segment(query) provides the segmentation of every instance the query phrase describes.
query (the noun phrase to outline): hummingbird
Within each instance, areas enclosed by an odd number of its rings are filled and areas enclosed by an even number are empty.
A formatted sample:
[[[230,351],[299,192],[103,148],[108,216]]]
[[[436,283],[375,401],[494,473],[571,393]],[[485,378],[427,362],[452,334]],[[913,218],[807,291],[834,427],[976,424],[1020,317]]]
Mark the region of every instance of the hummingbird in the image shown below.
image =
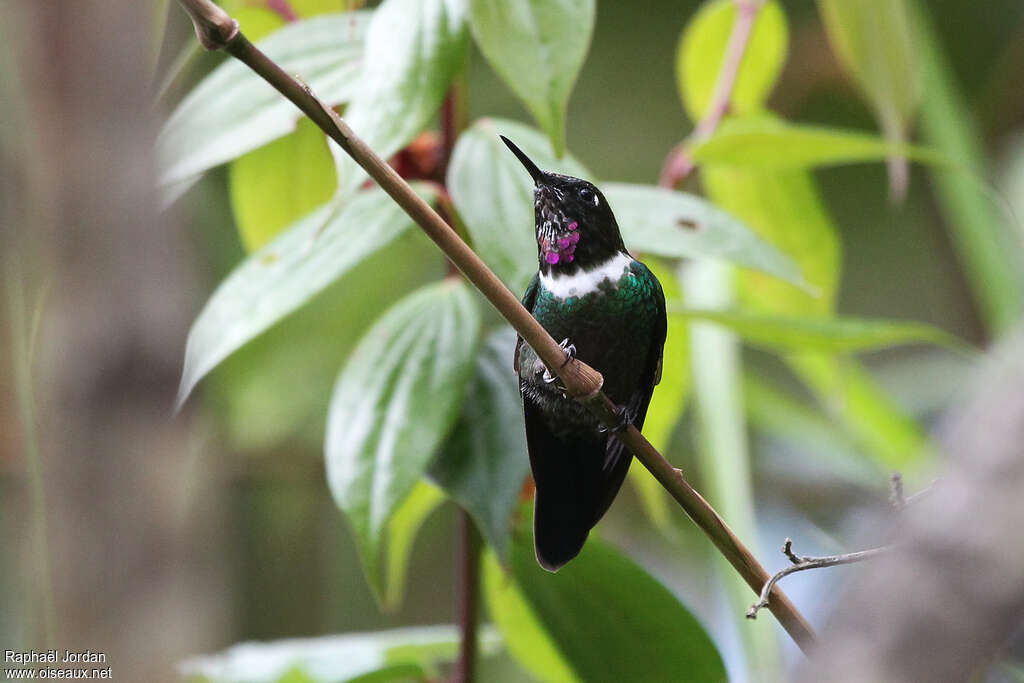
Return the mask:
[[[619,424],[607,431],[590,411],[565,393],[556,376],[519,337],[516,342],[513,365],[519,378],[530,462],[535,484],[534,537],[537,560],[544,569],[554,572],[578,555],[590,531],[605,514],[624,481],[633,457],[615,434],[631,424],[641,429],[655,385],[660,381],[662,356],[667,327],[665,300],[661,285],[651,271],[626,250],[611,206],[597,187],[583,179],[541,170],[512,141],[500,135],[534,180],[534,201],[538,267],[521,302],[555,339],[561,339],[567,362],[574,357],[598,370],[604,377],[603,391],[618,406]]]

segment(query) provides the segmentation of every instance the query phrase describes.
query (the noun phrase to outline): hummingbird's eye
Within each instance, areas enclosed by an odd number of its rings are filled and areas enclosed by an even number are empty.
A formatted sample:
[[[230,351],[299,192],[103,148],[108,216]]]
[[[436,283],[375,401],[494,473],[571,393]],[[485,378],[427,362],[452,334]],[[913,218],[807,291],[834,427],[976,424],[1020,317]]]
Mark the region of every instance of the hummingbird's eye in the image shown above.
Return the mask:
[[[595,206],[599,205],[599,200],[595,192],[587,187],[581,187],[578,193],[580,198],[585,201],[591,203]]]

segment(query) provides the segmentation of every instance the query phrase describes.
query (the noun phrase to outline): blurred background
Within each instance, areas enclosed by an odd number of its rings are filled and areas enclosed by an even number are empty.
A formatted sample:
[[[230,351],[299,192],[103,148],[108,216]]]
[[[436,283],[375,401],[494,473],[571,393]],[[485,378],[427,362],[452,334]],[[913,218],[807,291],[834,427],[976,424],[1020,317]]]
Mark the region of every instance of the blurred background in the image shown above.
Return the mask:
[[[0,34],[0,219],[3,233],[4,321],[0,351],[0,648],[39,649],[56,632],[60,645],[108,651],[117,680],[176,680],[175,663],[185,656],[218,650],[236,642],[452,622],[454,613],[455,507],[448,502],[428,518],[413,547],[405,599],[395,613],[381,612],[364,580],[352,536],[326,485],[322,450],[327,406],[336,372],[383,305],[445,273],[446,263],[415,233],[364,263],[214,370],[179,415],[172,414],[188,327],[212,291],[247,252],[231,200],[233,169],[217,168],[164,211],[156,188],[152,143],[170,108],[225,56],[199,53],[158,102],[152,84],[196,38],[176,3],[50,3],[4,0]],[[777,548],[788,535],[805,555],[857,549],[864,519],[886,505],[889,472],[801,388],[776,356],[745,349],[744,359],[759,544],[755,552],[772,572],[784,565]],[[842,241],[839,313],[927,322],[983,348],[993,341],[964,276],[928,169],[912,164],[905,200],[892,201],[884,162],[816,170],[813,175]],[[679,34],[701,3],[684,0],[599,1],[592,45],[568,107],[567,147],[601,179],[655,184],[666,156],[694,127],[681,107],[674,75]],[[1024,6],[1017,0],[932,0],[926,4],[968,116],[976,122],[986,177],[1024,217]],[[627,486],[598,531],[673,589],[710,628],[734,678],[747,678],[735,609],[708,563],[710,550],[702,535],[674,508],[670,528],[655,529],[634,489]],[[789,120],[876,131],[875,116],[834,56],[813,0],[783,0],[790,29],[790,52],[768,106]],[[865,365],[901,412],[927,429],[960,392],[969,366],[962,356],[922,345],[864,355]],[[473,46],[465,89],[466,117],[497,116],[529,121],[528,113]],[[784,586],[811,621],[821,621],[834,606],[822,598],[853,570],[842,568],[802,574]],[[688,417],[675,433],[669,458],[686,472],[696,470],[695,439]],[[272,2],[248,1],[241,27],[281,24]],[[158,51],[145,27],[159,25],[166,10],[166,34]],[[926,464],[911,485],[918,488],[930,481]],[[700,191],[699,172],[685,186]]]

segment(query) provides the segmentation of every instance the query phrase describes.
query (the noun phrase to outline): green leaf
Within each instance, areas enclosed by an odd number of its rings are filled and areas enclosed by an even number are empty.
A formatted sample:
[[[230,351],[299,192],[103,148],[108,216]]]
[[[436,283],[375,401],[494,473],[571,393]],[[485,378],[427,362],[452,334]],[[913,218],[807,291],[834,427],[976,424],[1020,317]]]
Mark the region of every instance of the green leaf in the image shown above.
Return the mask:
[[[451,437],[429,470],[430,474],[472,517],[492,548],[504,556],[514,514],[524,482],[529,473],[529,466],[521,400],[516,376],[510,365],[517,335],[510,327],[505,326],[489,335],[476,358],[475,375],[468,389],[459,421]]]
[[[300,220],[269,244],[250,256],[221,283],[192,325],[186,346],[184,367],[177,400],[179,408],[200,379],[235,350],[302,305],[345,272],[370,255],[388,244],[412,225],[407,216],[382,190],[374,189],[357,195],[340,208],[333,204],[322,207]],[[421,188],[427,197],[431,196],[425,188]]]
[[[239,23],[240,29],[250,41],[257,42],[265,38],[286,25],[288,23],[277,13],[266,7],[250,5],[240,5],[235,8],[223,7]]]
[[[432,680],[427,671],[418,664],[412,662],[385,666],[378,670],[350,678],[344,683],[425,683]]]
[[[832,355],[817,353],[804,353],[792,356],[789,361],[795,372],[812,390],[825,410],[854,437],[871,456],[887,470],[906,471],[925,462],[934,450],[922,429],[893,398],[889,396],[865,368],[851,359],[837,359]]]
[[[770,443],[783,442],[782,448],[770,448],[756,454],[759,469],[778,473],[790,484],[801,481],[838,480],[871,489],[877,487],[879,481],[886,477],[887,472],[877,460],[866,459],[850,434],[836,427],[834,421],[812,401],[777,387],[754,372],[747,372],[743,384],[743,399],[749,425],[754,433],[768,439]]]
[[[415,539],[426,518],[445,500],[444,492],[429,482],[420,479],[409,495],[395,511],[387,526],[386,536],[387,542],[386,578],[383,593],[383,609],[394,612],[401,604],[404,594],[408,565]]]
[[[561,157],[565,150],[565,119],[569,96],[586,56],[594,28],[596,7],[594,0],[470,0],[470,20],[476,43],[494,70],[523,102],[550,140],[556,156]]]
[[[447,267],[445,261],[421,231],[411,229],[353,267],[301,307],[227,357],[204,381],[203,404],[216,414],[226,439],[225,448],[252,453],[304,446],[306,451],[319,454],[322,450],[325,415],[338,369],[381,312],[412,290],[443,277]]]
[[[406,499],[453,426],[471,375],[480,329],[479,310],[465,282],[448,279],[414,292],[389,309],[363,337],[338,377],[329,409],[325,443],[328,482],[335,501],[344,511],[354,531],[369,584],[380,597],[384,593],[379,567],[384,533],[397,508]]]
[[[521,164],[497,136],[502,133],[512,140],[543,169],[583,177],[590,175],[575,159],[568,155],[557,161],[549,142],[536,129],[517,122],[500,119],[479,119],[460,136],[453,152],[447,176],[447,185],[456,208],[465,223],[476,252],[513,291],[522,292],[537,269],[537,250],[534,227],[533,200],[533,181]]]
[[[436,113],[455,75],[463,67],[468,45],[465,0],[385,0],[377,9],[367,31],[363,74],[359,89],[345,112],[345,120],[356,134],[379,155],[386,158],[399,150],[427,125]],[[364,176],[362,170],[335,146],[340,177],[345,187],[354,187]]]
[[[819,351],[829,353],[846,353],[879,349],[902,344],[926,343],[942,346],[959,351],[966,350],[966,344],[953,336],[933,326],[921,323],[847,317],[800,316],[752,313],[738,310],[695,310],[676,306],[670,308],[671,317],[712,322],[730,329],[749,343],[780,352]]]
[[[991,334],[1004,333],[1020,320],[1024,304],[1024,251],[1021,247],[1019,228],[1005,221],[995,206],[959,174],[936,168],[930,170],[945,223],[969,284],[975,303]],[[971,104],[963,94],[956,71],[936,31],[925,3],[914,2],[917,32],[915,41],[921,55],[924,84],[920,120],[922,137],[943,153],[963,164],[973,178],[987,178],[989,173],[984,131],[973,116]]]
[[[325,135],[306,117],[299,121],[296,131],[234,161],[230,166],[229,187],[232,208],[236,224],[246,250],[250,252],[260,248],[287,226],[329,200],[335,192],[336,176],[333,161],[328,149]]]
[[[799,286],[806,286],[799,269],[786,255],[761,238],[741,221],[699,197],[658,187],[604,182],[602,189],[615,213],[627,247],[640,252],[669,257],[707,258],[726,261],[760,271]]]
[[[667,322],[668,326],[662,361],[661,381],[656,387],[646,415],[643,430],[644,436],[663,454],[667,453],[672,435],[685,409],[690,385],[688,325],[678,316],[670,316]],[[630,467],[628,477],[636,488],[645,511],[650,519],[662,528],[666,528],[672,523],[668,494],[645,467]],[[667,301],[678,300],[681,296],[679,284],[673,272],[657,260],[647,260],[646,264],[661,283]]]
[[[818,0],[821,16],[834,52],[845,70],[852,76],[871,104],[890,140],[906,129],[912,118],[921,94],[920,65],[911,27],[909,9],[905,0]]]
[[[950,167],[952,163],[935,150],[919,146],[888,142],[876,136],[861,132],[810,125],[788,124],[770,117],[748,117],[743,119],[731,119],[725,122],[707,139],[696,142],[689,149],[691,157],[697,164],[778,169],[796,169],[886,160],[890,156],[902,156],[921,163]]]
[[[517,585],[513,576],[501,565],[495,552],[489,550],[482,556],[483,586],[489,614],[504,638],[506,648],[528,672],[542,681],[553,683],[571,683],[581,680],[576,674]]]
[[[753,272],[743,272],[740,277],[740,298],[758,310],[788,314],[830,313],[833,308],[841,267],[840,246],[834,226],[810,175],[802,171],[715,165],[704,169],[702,177],[709,198],[743,222],[760,237],[792,258],[803,277],[816,291],[816,297],[785,282]]]
[[[176,186],[178,191],[208,169],[236,158],[292,131],[301,115],[295,106],[241,62],[229,59],[199,83],[171,114],[156,141],[160,183],[164,186]],[[291,23],[257,44],[259,48],[289,73],[298,75],[326,102],[335,104],[347,101],[354,94],[360,73],[364,37],[371,13],[365,10],[325,16]]]
[[[372,676],[364,680],[396,680],[392,678],[373,678],[374,674],[400,673],[399,667],[405,667],[406,671],[431,669],[437,662],[453,659],[459,648],[459,634],[455,625],[410,627],[322,637],[236,644],[217,654],[194,657],[183,661],[179,666],[180,674],[191,679],[198,678],[215,683],[274,683],[286,676],[306,676],[295,680],[309,680],[319,683],[359,680],[360,676]],[[482,653],[494,652],[500,640],[493,628],[483,627],[479,633]]]
[[[703,180],[709,196],[795,260],[807,280],[820,293],[816,298],[786,283],[750,271],[739,274],[738,290],[741,302],[755,312],[796,316],[833,315],[841,268],[841,253],[835,227],[808,172],[794,169],[743,168],[738,166],[712,166],[704,169]],[[819,354],[794,354],[787,360],[798,375],[832,411],[833,415],[866,449],[870,455],[885,466],[916,461],[925,453],[926,438],[920,428],[899,409],[854,361],[846,362],[841,372],[837,359]]]
[[[534,556],[532,537],[524,531],[516,534],[510,557],[510,576],[504,576],[492,558],[485,573],[489,606],[511,652],[532,672],[545,680],[565,680],[566,666],[581,680],[654,681],[679,680],[682,671],[687,681],[726,681],[725,668],[714,644],[696,618],[664,586],[617,549],[592,537],[577,558],[553,575],[540,568]],[[507,581],[513,580],[529,609],[525,611],[515,598],[502,600]],[[531,645],[539,646],[544,668],[535,660]],[[515,611],[508,620],[501,611],[509,607]]]
[[[700,120],[708,109],[724,58],[727,44],[737,17],[737,3],[732,0],[716,0],[703,6],[688,24],[680,40],[676,60],[677,85],[687,112],[693,122]],[[736,114],[744,114],[760,109],[777,81],[786,57],[788,41],[788,28],[785,15],[778,2],[770,0],[759,9],[729,101],[729,110]]]

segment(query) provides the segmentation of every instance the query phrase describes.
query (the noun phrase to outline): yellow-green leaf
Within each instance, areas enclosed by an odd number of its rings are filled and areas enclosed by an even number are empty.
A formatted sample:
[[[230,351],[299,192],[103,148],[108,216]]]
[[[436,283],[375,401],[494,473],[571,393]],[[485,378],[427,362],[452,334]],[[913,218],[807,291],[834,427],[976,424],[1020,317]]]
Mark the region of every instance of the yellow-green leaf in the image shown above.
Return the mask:
[[[388,610],[395,610],[400,606],[403,598],[409,561],[416,535],[429,515],[445,500],[444,491],[426,480],[420,480],[409,495],[395,511],[387,526],[386,539],[386,577],[383,595],[383,607]]]
[[[957,351],[967,351],[965,343],[938,328],[922,323],[847,317],[803,316],[755,313],[739,310],[701,310],[676,307],[670,309],[670,321],[674,318],[712,322],[731,330],[751,344],[781,352],[820,351],[830,353],[847,353],[878,349],[903,344],[925,343],[938,345]]]
[[[909,124],[919,99],[921,90],[920,66],[917,47],[914,42],[909,9],[905,0],[818,0],[821,16],[834,52],[844,68],[853,78],[871,104],[890,140]]]
[[[535,612],[518,587],[512,574],[500,564],[494,551],[488,550],[482,559],[484,593],[490,616],[499,630],[505,635],[505,646],[527,671],[542,681],[553,683],[570,683],[580,680],[552,640]]]
[[[715,0],[703,6],[691,20],[684,31],[677,50],[676,65],[677,84],[687,113],[694,122],[700,120],[708,109],[723,61],[730,35],[737,18],[737,3],[732,0]],[[729,102],[730,112],[744,114],[760,109],[777,81],[786,57],[788,41],[788,28],[785,15],[778,1],[769,0],[758,11]]]
[[[712,136],[695,142],[689,149],[692,160],[699,164],[780,169],[797,169],[886,160],[888,156],[899,155],[921,163],[951,167],[951,162],[936,151],[922,146],[891,142],[869,133],[811,125],[790,124],[768,116],[752,116],[723,122]]]
[[[296,131],[234,161],[230,166],[229,185],[231,204],[236,224],[246,250],[251,252],[260,248],[278,234],[282,229],[330,199],[336,188],[336,175],[333,160],[328,150],[325,135],[306,117],[299,121]]]

